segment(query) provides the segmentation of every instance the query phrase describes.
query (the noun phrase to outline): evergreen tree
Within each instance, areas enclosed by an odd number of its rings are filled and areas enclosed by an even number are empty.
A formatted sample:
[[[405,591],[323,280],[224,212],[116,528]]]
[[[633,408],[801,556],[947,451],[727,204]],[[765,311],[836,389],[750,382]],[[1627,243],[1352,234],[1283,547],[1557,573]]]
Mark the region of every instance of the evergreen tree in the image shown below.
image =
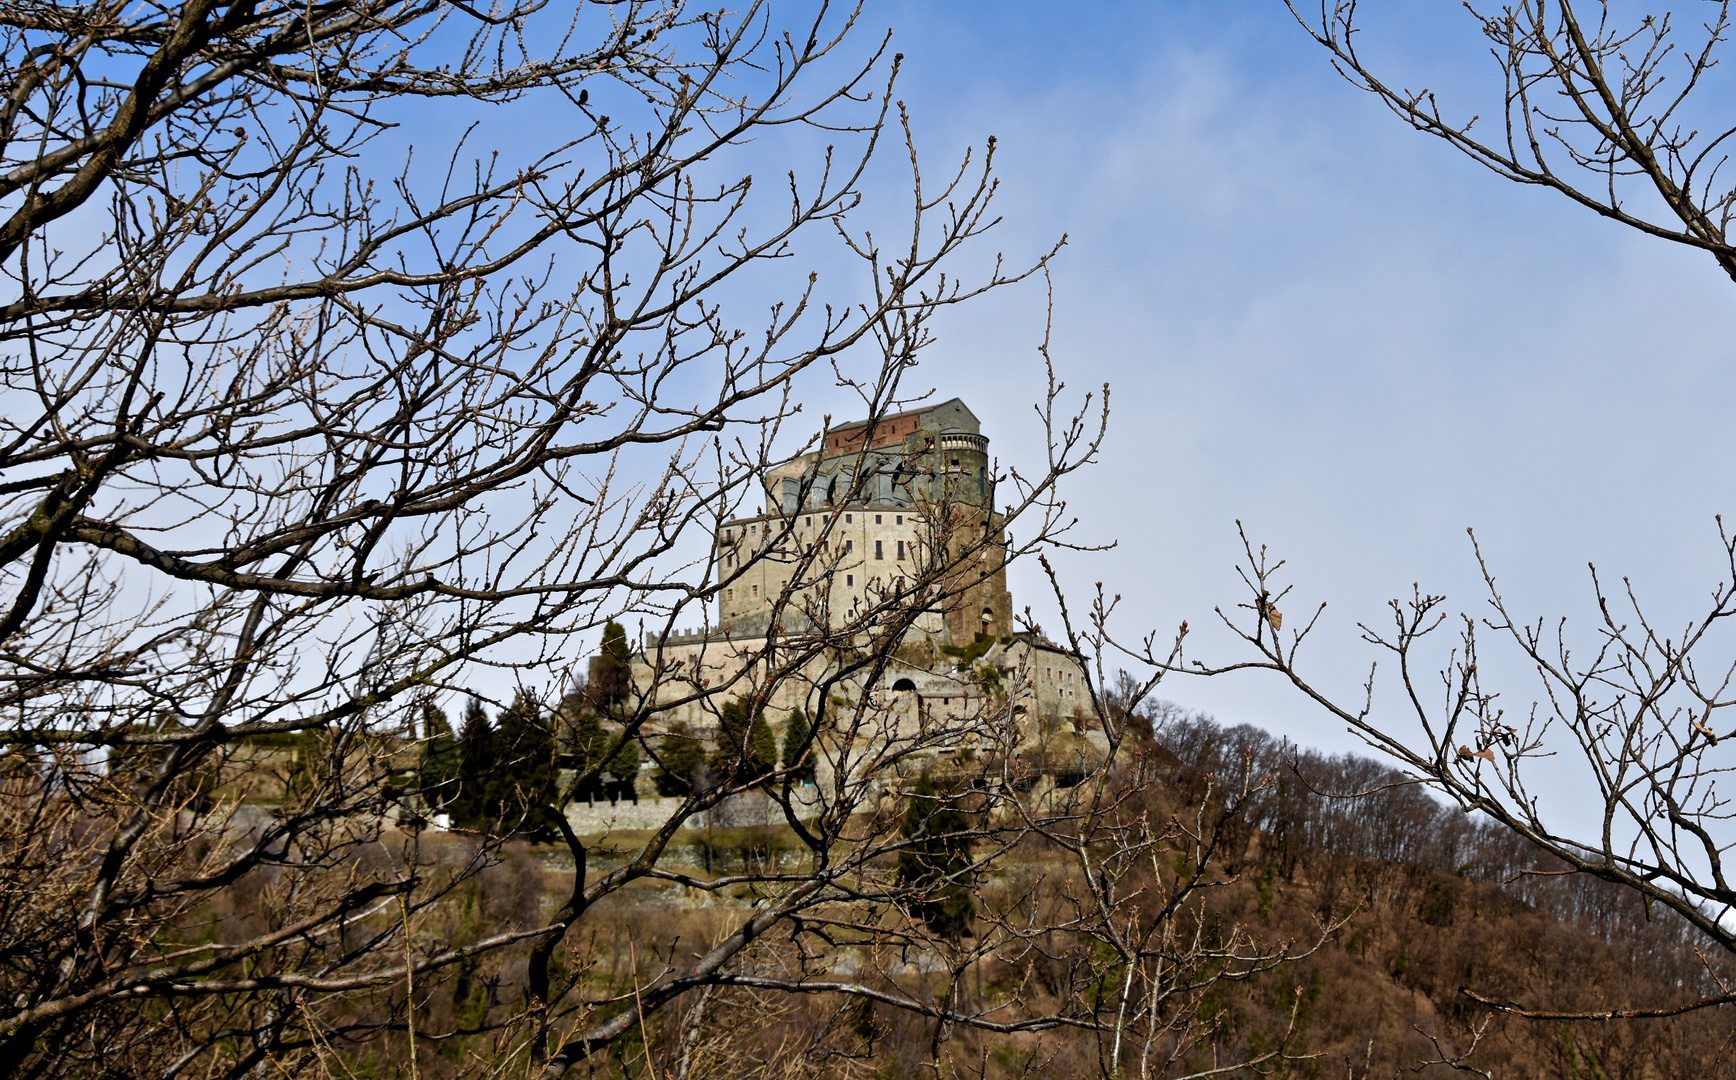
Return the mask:
[[[607,739],[598,716],[588,706],[581,709],[573,728],[573,741],[570,760],[575,773],[581,776],[597,773],[607,746]],[[603,795],[601,778],[597,775],[590,775],[579,784],[574,797],[592,801]]]
[[[717,771],[721,774],[741,773],[749,780],[760,778],[777,765],[777,745],[775,737],[761,714],[749,717],[747,701],[733,698],[719,709],[719,745],[714,761]]]
[[[502,827],[509,831],[522,828],[539,829],[551,828],[557,789],[557,749],[553,731],[543,708],[532,696],[520,689],[511,705],[497,716],[499,756],[496,786],[503,809]]]
[[[605,627],[598,656],[593,665],[589,687],[590,696],[597,708],[607,714],[612,714],[628,697],[631,686],[631,652],[624,629],[619,623],[609,621]]]
[[[815,767],[812,752],[804,763],[800,761],[811,730],[804,711],[794,710],[786,723],[781,763],[786,770],[794,770],[793,775],[797,782],[813,783],[815,777]]]
[[[640,767],[640,754],[638,744],[630,740],[622,743],[609,760],[606,768],[608,775],[618,783],[629,784],[636,782]]]
[[[969,934],[974,902],[969,884],[964,878],[970,864],[969,820],[952,797],[942,797],[925,771],[907,798],[905,814],[899,835],[908,843],[897,858],[896,875],[900,885],[918,890],[910,912],[925,922],[934,933],[954,940]]]
[[[778,762],[778,746],[776,737],[762,713],[753,718],[748,741],[749,756],[748,765],[750,771],[756,776],[763,776],[775,770]]]
[[[486,829],[492,826],[499,812],[498,793],[496,789],[498,748],[496,734],[479,699],[473,697],[468,704],[459,743],[458,792],[446,805],[455,825],[471,829]]]
[[[678,723],[658,743],[656,754],[658,767],[652,778],[657,791],[662,796],[684,796],[697,786],[704,763],[704,751],[698,739],[691,734],[686,726]]]
[[[438,810],[457,797],[461,773],[460,746],[443,711],[431,702],[423,706],[423,745],[417,780],[418,785],[428,806]]]

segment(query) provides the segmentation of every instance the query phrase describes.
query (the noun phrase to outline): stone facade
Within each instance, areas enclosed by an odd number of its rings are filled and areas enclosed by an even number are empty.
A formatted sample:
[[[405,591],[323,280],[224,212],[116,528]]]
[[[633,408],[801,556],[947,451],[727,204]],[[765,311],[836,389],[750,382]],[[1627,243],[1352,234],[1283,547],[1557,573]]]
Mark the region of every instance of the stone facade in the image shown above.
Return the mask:
[[[711,736],[718,702],[704,700],[703,690],[733,682],[744,696],[759,685],[769,646],[880,600],[920,574],[940,567],[948,602],[919,613],[877,685],[834,681],[836,657],[820,656],[772,688],[764,713],[781,738],[783,721],[796,709],[815,717],[827,692],[836,707],[872,695],[898,728],[925,728],[937,721],[1002,714],[1019,726],[1017,742],[1041,748],[1061,734],[1075,735],[1069,745],[1101,744],[1088,719],[1089,698],[1077,660],[1035,632],[1014,633],[1005,571],[1001,516],[996,512],[987,441],[969,408],[956,400],[830,431],[819,449],[774,466],[765,477],[768,512],[723,523],[712,550],[714,579],[720,583],[718,616],[714,627],[640,641],[631,665],[637,686],[659,683],[663,724],[683,724],[696,733]]]
[[[969,645],[979,632],[1001,638],[1012,633],[1012,609],[1005,578],[1001,517],[993,509],[993,487],[987,441],[974,414],[955,398],[939,405],[886,417],[875,424],[849,424],[827,433],[821,448],[775,466],[765,476],[768,512],[723,523],[714,545],[715,572],[720,583],[718,626],[735,637],[764,636],[774,616],[774,605],[793,579],[799,604],[785,606],[784,626],[795,630],[813,609],[841,615],[878,597],[920,571],[976,547],[976,559],[954,571],[961,593],[942,609],[924,613],[918,629],[951,645]]]

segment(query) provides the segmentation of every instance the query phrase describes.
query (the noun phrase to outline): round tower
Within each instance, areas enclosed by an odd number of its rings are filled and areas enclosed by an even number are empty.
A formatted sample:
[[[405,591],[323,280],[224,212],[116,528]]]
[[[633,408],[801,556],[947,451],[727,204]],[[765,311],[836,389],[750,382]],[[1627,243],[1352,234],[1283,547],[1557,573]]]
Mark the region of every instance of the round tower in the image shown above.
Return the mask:
[[[943,489],[959,502],[986,507],[990,501],[988,437],[952,427],[942,431],[939,437],[937,471]]]

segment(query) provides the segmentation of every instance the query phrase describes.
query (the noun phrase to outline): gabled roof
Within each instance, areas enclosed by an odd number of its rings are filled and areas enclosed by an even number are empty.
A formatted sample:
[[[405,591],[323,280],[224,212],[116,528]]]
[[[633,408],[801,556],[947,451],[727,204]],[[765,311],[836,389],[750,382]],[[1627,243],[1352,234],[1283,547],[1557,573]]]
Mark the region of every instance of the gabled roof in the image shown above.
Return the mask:
[[[980,430],[980,422],[958,396],[944,402],[926,405],[882,417],[877,423],[885,425],[900,419],[932,413],[949,413],[960,414]],[[845,423],[834,426],[830,431],[837,433],[854,430],[868,425],[870,421],[865,419]]]

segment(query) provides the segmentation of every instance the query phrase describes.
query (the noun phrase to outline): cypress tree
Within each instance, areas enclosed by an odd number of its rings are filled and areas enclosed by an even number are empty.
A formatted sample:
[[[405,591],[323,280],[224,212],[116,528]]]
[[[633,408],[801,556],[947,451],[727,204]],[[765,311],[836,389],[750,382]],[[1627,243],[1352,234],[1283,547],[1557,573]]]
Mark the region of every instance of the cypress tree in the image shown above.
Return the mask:
[[[794,710],[786,723],[781,763],[786,770],[794,770],[793,775],[798,782],[813,783],[815,776],[815,769],[812,752],[804,763],[801,759],[811,729],[803,710]]]
[[[542,829],[550,827],[549,814],[553,813],[557,782],[556,746],[553,732],[540,704],[521,689],[511,705],[497,717],[499,747],[497,789],[504,810],[503,827],[509,830],[524,828]]]
[[[610,714],[627,698],[631,685],[631,653],[623,626],[610,620],[605,627],[598,656],[594,664],[589,688],[593,701],[600,710]]]
[[[717,747],[713,761],[715,771],[722,774],[732,773],[741,757],[751,725],[746,702],[740,699],[730,699],[719,708],[718,717]]]
[[[629,740],[621,744],[609,760],[606,769],[609,776],[620,784],[632,784],[636,781],[640,767],[640,757],[639,748],[636,742]]]
[[[427,805],[438,810],[457,797],[461,773],[460,746],[443,711],[433,704],[427,703],[423,713],[423,735],[424,741],[418,773],[418,786]]]
[[[472,697],[467,707],[459,743],[458,791],[447,805],[455,824],[468,829],[486,829],[492,825],[499,812],[495,789],[498,751],[496,735],[480,700]]]
[[[699,741],[684,724],[677,723],[658,743],[656,754],[658,766],[652,779],[658,793],[664,796],[684,796],[696,788],[704,762],[704,751]]]
[[[749,717],[747,701],[733,698],[719,709],[719,744],[715,760],[717,771],[723,774],[743,773],[748,780],[760,778],[777,765],[777,745],[775,737],[761,714]]]
[[[751,725],[748,742],[748,766],[751,773],[756,777],[768,774],[776,769],[778,761],[778,747],[776,738],[762,713],[754,717]]]
[[[899,834],[907,843],[897,859],[896,876],[900,885],[913,890],[909,910],[936,934],[955,940],[969,934],[975,904],[964,875],[970,865],[969,821],[952,797],[942,797],[925,771],[906,800],[906,810]]]
[[[597,772],[608,743],[599,718],[594,711],[586,708],[579,715],[573,730],[572,767],[580,777]],[[592,802],[603,794],[600,776],[591,774],[579,784],[574,796]]]

